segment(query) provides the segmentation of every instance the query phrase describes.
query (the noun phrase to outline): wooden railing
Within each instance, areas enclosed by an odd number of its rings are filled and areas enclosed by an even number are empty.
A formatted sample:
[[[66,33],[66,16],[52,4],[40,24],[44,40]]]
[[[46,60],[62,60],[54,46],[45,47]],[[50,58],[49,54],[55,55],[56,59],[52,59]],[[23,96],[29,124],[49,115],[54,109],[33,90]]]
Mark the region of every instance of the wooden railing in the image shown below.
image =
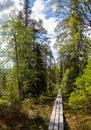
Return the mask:
[[[63,122],[64,124],[63,119],[63,110],[62,101],[62,97],[59,91],[56,99],[55,102],[55,103],[53,107],[52,113],[51,116],[48,130],[64,130],[64,127]]]

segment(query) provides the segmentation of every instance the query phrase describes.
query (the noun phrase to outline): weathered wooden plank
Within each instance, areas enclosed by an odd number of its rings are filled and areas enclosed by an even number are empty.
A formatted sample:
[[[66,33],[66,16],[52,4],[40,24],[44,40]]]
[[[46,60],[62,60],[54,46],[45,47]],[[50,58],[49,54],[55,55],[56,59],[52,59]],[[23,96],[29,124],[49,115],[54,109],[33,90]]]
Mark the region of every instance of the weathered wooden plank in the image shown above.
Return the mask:
[[[55,101],[55,103],[53,107],[53,110],[51,116],[49,125],[48,130],[63,130],[64,129],[63,126],[63,111],[62,100],[62,96],[60,94],[60,92],[59,92]]]
[[[58,126],[59,114],[59,107],[57,103],[56,113],[54,123],[54,130],[58,130]]]
[[[49,126],[48,130],[53,130],[54,128],[54,123],[56,112],[56,102],[53,107],[52,113],[51,116]]]
[[[63,130],[64,128],[63,121],[64,123],[63,118],[63,109],[62,100],[62,96],[60,94],[60,105],[59,103],[60,107],[59,118],[59,130]]]

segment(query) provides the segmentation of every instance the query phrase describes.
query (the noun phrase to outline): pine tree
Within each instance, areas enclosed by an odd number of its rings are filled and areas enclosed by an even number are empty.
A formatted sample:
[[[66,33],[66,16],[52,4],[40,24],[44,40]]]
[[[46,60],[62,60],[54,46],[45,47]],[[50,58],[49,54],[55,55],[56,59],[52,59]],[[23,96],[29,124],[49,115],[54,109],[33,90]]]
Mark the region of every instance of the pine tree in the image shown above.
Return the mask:
[[[89,76],[91,73],[91,60],[89,57],[88,64],[86,66],[85,70],[84,68],[84,73],[78,77],[77,78],[75,83],[77,87],[75,91],[71,93],[69,100],[69,104],[73,109],[78,110],[79,108],[79,112],[84,111],[82,112],[89,113],[90,113],[91,105],[91,77]]]
[[[31,46],[33,46],[32,34],[33,34],[32,30],[27,28],[23,26],[23,22],[17,18],[17,16],[14,17],[10,19],[12,20],[10,21],[5,25],[3,27],[6,32],[7,36],[6,37],[8,36],[8,40],[7,49],[8,49],[7,53],[12,53],[9,56],[14,64],[15,70],[15,75],[16,73],[15,77],[17,77],[17,81],[19,93],[20,99],[23,99],[24,97],[24,81],[26,85],[27,81],[28,83],[27,75],[29,75],[31,71],[31,70],[28,69],[28,62],[29,64],[28,60],[30,59],[31,60],[33,56],[33,55],[32,51]],[[31,33],[31,37],[30,35]],[[26,67],[26,71],[25,69]],[[31,75],[33,75],[32,73]],[[28,44],[25,44],[26,43]]]
[[[74,85],[75,79],[81,72],[82,74],[83,69],[87,63],[87,61],[89,50],[88,52],[89,48],[88,47],[90,44],[87,39],[83,34],[84,30],[83,26],[82,25],[82,21],[83,17],[79,15],[79,1],[74,1],[72,0],[67,3],[68,5],[69,3],[70,9],[69,11],[70,13],[63,21],[58,24],[57,31],[59,35],[58,36],[58,41],[60,49],[59,51],[61,67],[64,68],[61,70],[61,74],[63,78],[64,81],[64,75],[67,74],[66,76],[69,77],[66,79],[67,85],[66,83],[67,88],[65,89],[68,89],[68,93],[70,93],[74,90],[76,86]],[[59,6],[60,6],[61,2],[58,2]],[[67,72],[66,70],[67,68]],[[60,9],[61,11],[61,8]],[[63,30],[60,30],[61,29]],[[63,82],[62,83],[63,85]]]

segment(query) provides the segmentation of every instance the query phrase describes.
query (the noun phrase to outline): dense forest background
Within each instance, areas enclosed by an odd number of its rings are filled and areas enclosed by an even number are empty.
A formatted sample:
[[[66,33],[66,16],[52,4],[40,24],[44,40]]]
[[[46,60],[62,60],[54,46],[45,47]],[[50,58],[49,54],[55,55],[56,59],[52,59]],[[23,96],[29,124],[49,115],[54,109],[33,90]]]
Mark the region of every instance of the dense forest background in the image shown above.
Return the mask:
[[[55,47],[58,51],[58,58],[56,62],[53,56],[50,45],[50,38],[47,33],[47,32],[43,26],[43,21],[41,20],[37,21],[31,18],[31,4],[29,0],[24,0],[24,5],[23,9],[17,15],[16,11],[12,11],[10,15],[10,19],[5,23],[4,23],[0,29],[2,36],[0,43],[0,79],[0,128],[3,129],[12,130],[15,126],[15,130],[21,129],[28,130],[48,130],[48,124],[51,113],[53,102],[59,89],[61,89],[63,99],[63,103],[65,120],[65,124],[66,130],[91,130],[91,76],[91,0],[54,0],[49,4],[53,7],[55,7],[55,16],[59,18],[62,17],[64,18],[60,21],[55,29],[55,33],[57,37]],[[72,122],[74,126],[68,128],[67,123],[69,126]],[[77,123],[78,119],[81,123]],[[73,122],[76,122],[76,126]],[[8,121],[12,120],[11,123]]]

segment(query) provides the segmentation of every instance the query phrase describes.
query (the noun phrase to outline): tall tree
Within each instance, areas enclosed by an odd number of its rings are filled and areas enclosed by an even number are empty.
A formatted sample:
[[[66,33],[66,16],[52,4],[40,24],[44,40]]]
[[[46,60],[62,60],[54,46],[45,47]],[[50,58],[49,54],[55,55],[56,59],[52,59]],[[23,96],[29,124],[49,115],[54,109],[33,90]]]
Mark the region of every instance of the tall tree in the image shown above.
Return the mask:
[[[83,34],[84,30],[83,26],[82,25],[82,21],[83,17],[79,15],[79,1],[77,1],[71,0],[67,2],[66,6],[71,8],[68,9],[68,12],[70,13],[67,13],[66,18],[62,20],[63,21],[59,23],[57,28],[58,36],[58,40],[60,49],[59,52],[61,60],[61,66],[63,66],[63,71],[62,73],[64,77],[65,72],[68,79],[65,80],[67,82],[66,86],[68,86],[68,93],[69,93],[74,90],[75,87],[74,82],[76,77],[81,73],[87,62],[88,54],[88,46],[90,46],[90,44],[86,38]],[[63,6],[61,8],[62,1],[59,1],[58,6],[60,7],[59,10],[62,11],[64,9]],[[69,69],[69,71],[67,70],[66,72],[66,69]],[[65,2],[64,0],[63,4]],[[65,12],[66,14],[66,9]],[[85,41],[87,40],[87,42]],[[62,29],[64,30],[61,30]],[[63,79],[64,81],[64,78]]]
[[[69,104],[73,109],[81,111],[81,112],[90,113],[91,105],[91,79],[89,75],[91,74],[91,58],[88,59],[88,65],[87,63],[85,70],[84,68],[84,73],[78,77],[77,78],[75,83],[77,87],[75,91],[71,93],[69,100]]]
[[[3,26],[4,31],[6,31],[6,35],[8,35],[5,37],[8,37],[8,44],[7,42],[8,54],[9,52],[11,57],[14,64],[14,65],[16,69],[16,73],[18,85],[20,99],[23,99],[24,98],[23,91],[24,91],[23,88],[24,88],[23,83],[24,81],[27,82],[27,77],[26,77],[28,73],[30,73],[31,70],[28,69],[28,62],[27,62],[30,58],[30,61],[32,56],[33,58],[33,52],[32,54],[31,46],[33,46],[32,35],[32,30],[25,27],[23,25],[22,21],[17,18],[17,17],[16,15],[14,19],[14,15],[13,17],[7,24]],[[24,43],[26,42],[27,44]],[[31,37],[30,35],[31,33]],[[24,40],[23,38],[24,36]],[[26,71],[25,69],[26,67]]]
[[[47,55],[48,44],[49,42],[47,36],[47,31],[43,28],[43,24],[42,20],[37,21],[33,19],[31,19],[30,12],[31,12],[30,9],[30,2],[27,0],[25,0],[23,15],[25,20],[24,21],[24,25],[27,25],[27,27],[32,29],[33,33],[33,35],[32,35],[34,43],[32,47],[32,51],[35,55],[35,59],[34,57],[32,60],[35,65],[33,67],[32,65],[28,67],[31,68],[29,69],[36,70],[36,75],[35,82],[30,85],[31,86],[27,89],[26,93],[30,92],[33,96],[38,96],[42,94],[42,92],[46,92],[47,86],[47,74],[46,70],[47,64],[46,66],[47,62],[47,57],[46,59]],[[28,61],[29,63],[31,62],[29,61]],[[26,23],[28,24],[25,24]]]
[[[55,5],[57,15],[59,15],[60,17],[60,15],[64,17],[64,18],[68,18],[66,17],[70,16],[71,12],[72,9],[73,11],[74,7],[77,7],[78,9],[78,13],[81,17],[82,15],[82,21],[81,21],[83,26],[85,27],[84,30],[89,29],[86,27],[91,27],[91,16],[90,18],[91,12],[91,7],[90,9],[91,5],[91,1],[87,0],[73,0],[75,1],[71,0],[53,0],[52,3],[54,7]]]
[[[30,20],[31,9],[30,4],[31,6],[30,0],[24,0],[24,8],[23,12],[24,16],[24,24],[26,27],[29,26]]]

